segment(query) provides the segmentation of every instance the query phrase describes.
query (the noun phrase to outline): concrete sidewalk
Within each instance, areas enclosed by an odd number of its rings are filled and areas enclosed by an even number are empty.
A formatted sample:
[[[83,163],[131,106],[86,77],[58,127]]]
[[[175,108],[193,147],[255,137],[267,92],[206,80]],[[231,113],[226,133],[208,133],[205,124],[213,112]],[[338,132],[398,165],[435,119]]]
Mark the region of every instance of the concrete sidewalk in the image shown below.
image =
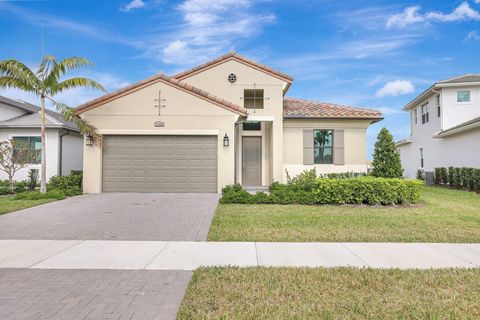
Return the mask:
[[[0,240],[0,268],[67,269],[137,269],[160,270],[193,270],[201,266],[281,266],[304,267],[336,267],[343,266],[385,268],[416,268],[420,269],[457,267],[462,268],[473,268],[480,267],[480,244],[398,243],[292,243],[218,242],[133,241],[27,240]]]

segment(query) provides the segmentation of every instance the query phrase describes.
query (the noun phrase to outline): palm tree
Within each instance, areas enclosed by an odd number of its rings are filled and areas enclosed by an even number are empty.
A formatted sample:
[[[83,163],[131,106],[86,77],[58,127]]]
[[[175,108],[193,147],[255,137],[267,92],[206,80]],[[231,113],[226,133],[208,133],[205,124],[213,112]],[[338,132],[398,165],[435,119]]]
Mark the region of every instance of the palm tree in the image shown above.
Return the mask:
[[[41,192],[46,192],[46,159],[45,136],[45,100],[50,100],[66,121],[73,121],[78,127],[81,133],[85,135],[92,135],[95,143],[99,143],[101,141],[95,127],[94,127],[76,115],[74,110],[65,104],[57,102],[54,98],[57,94],[61,93],[69,89],[80,87],[87,87],[96,89],[106,92],[103,86],[93,80],[87,78],[79,77],[67,79],[63,79],[65,73],[83,66],[91,66],[94,64],[87,59],[80,57],[73,57],[67,58],[59,62],[54,56],[44,56],[39,66],[35,72],[19,61],[13,59],[0,61],[0,88],[16,88],[33,94],[40,98],[41,104],[41,142],[42,146],[41,153]]]

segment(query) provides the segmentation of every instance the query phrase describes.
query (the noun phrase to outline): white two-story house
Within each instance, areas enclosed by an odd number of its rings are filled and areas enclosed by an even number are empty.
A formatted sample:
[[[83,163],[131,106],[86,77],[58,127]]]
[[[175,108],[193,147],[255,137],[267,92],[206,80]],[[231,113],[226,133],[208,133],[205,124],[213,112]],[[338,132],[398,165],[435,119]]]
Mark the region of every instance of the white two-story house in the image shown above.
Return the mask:
[[[435,83],[412,101],[405,106],[404,110],[410,112],[411,136],[396,143],[399,150],[405,177],[414,178],[418,169],[427,172],[432,172],[434,168],[451,166],[458,167],[471,167],[480,168],[480,74],[473,74],[453,78]]]
[[[92,193],[103,192],[219,192],[223,186],[235,183],[248,187],[262,187],[270,185],[274,181],[285,182],[287,172],[293,176],[307,169],[316,168],[319,173],[352,171],[363,172],[367,170],[366,155],[366,130],[371,123],[381,120],[383,115],[379,111],[295,98],[285,97],[294,80],[290,76],[232,52],[174,76],[159,74],[89,102],[77,108],[77,113],[95,126],[103,137],[103,145],[96,145],[86,138],[84,149],[84,191]]]

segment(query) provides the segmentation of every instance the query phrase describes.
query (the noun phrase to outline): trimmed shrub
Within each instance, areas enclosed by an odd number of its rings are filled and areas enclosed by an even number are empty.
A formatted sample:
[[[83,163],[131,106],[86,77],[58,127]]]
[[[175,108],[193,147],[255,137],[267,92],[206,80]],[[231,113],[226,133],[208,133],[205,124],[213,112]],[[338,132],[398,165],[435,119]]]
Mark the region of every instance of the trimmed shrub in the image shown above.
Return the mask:
[[[277,183],[272,184],[269,190],[271,194],[261,193],[254,195],[247,192],[239,185],[227,186],[222,190],[223,196],[220,201],[222,203],[242,203],[246,204],[259,203],[288,204],[360,204],[381,205],[404,204],[413,204],[419,201],[424,184],[422,181],[408,179],[365,177],[345,179],[334,179],[316,178],[312,188],[310,182],[307,184],[291,183],[284,185]],[[300,187],[301,185],[305,186],[305,190]]]
[[[62,190],[50,190],[46,193],[42,193],[37,191],[30,191],[17,194],[14,199],[17,200],[32,200],[49,199],[53,199],[60,200],[65,199],[66,195],[65,194]]]
[[[28,189],[31,190],[35,190],[36,186],[37,188],[38,182],[39,170],[37,169],[30,169],[28,175],[27,184],[28,182]]]
[[[81,171],[75,171],[77,172],[72,171],[72,174],[68,176],[52,176],[47,184],[47,190],[59,190],[63,191],[66,196],[72,196],[82,194],[82,181],[83,177]]]
[[[386,128],[382,128],[378,135],[374,150],[374,157],[372,165],[373,166],[372,175],[377,177],[392,178],[402,178],[403,170],[401,166],[400,156],[398,152],[392,135]]]
[[[416,175],[416,179],[418,180],[425,181],[425,175],[423,170],[418,169]]]
[[[435,168],[435,183],[448,185],[453,188],[462,188],[467,190],[480,192],[480,169],[474,168],[464,167],[460,168],[454,167],[449,167],[448,170],[443,167],[441,168]]]

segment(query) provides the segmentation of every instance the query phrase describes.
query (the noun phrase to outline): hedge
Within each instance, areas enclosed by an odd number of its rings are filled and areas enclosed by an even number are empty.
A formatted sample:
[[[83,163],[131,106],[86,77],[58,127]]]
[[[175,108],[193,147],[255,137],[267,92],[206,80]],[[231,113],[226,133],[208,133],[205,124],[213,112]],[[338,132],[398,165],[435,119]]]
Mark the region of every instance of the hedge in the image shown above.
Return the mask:
[[[448,167],[448,169],[444,167],[439,168],[434,168],[434,178],[435,184],[440,185],[445,185],[454,188],[462,188],[467,190],[480,192],[480,169],[476,168],[462,167]]]
[[[56,190],[61,190],[65,195],[70,196],[78,195],[82,194],[82,184],[83,176],[82,171],[72,171],[70,175],[66,176],[52,176],[47,184],[47,191]]]
[[[302,181],[302,186],[293,183],[285,184],[273,183],[269,190],[269,194],[261,192],[256,194],[251,194],[246,191],[238,184],[225,187],[222,191],[223,195],[219,203],[232,203],[255,204],[265,203],[272,204],[358,204],[381,205],[406,204],[414,204],[419,202],[424,183],[421,181],[408,179],[388,178],[380,178],[368,176],[348,179],[320,178],[315,178],[314,183]]]

